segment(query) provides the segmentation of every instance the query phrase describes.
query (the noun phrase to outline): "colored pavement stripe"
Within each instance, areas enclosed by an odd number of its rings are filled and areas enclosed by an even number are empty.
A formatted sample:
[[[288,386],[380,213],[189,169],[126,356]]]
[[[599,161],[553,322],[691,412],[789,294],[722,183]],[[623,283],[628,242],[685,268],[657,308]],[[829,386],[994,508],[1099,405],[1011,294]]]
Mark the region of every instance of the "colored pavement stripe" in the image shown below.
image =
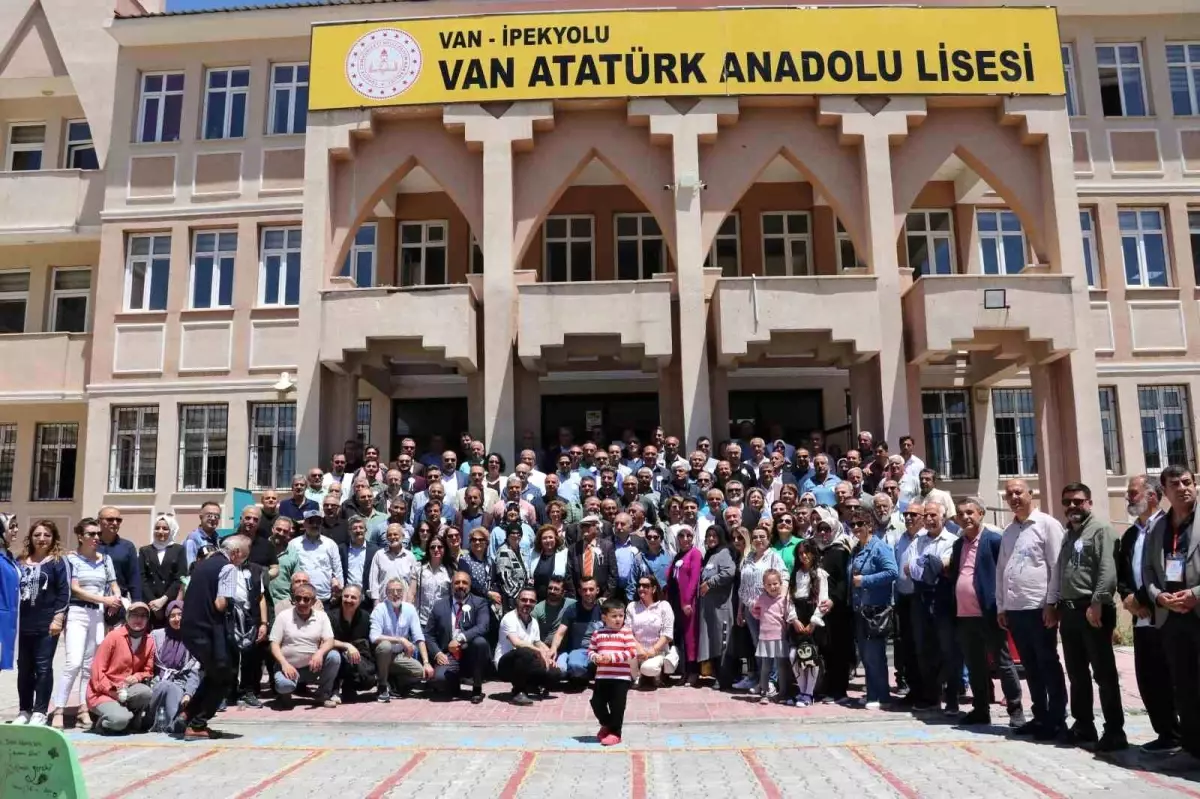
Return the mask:
[[[321,750],[312,752],[264,779],[258,783],[236,795],[235,799],[248,799],[257,795],[267,788],[277,783],[303,766],[326,755],[331,750]]]
[[[749,767],[762,788],[764,795],[767,799],[782,799],[782,794],[753,751],[746,749],[738,749],[739,753]]]
[[[161,779],[193,766],[226,750],[219,748],[211,748],[198,756],[163,769],[115,791],[103,799],[120,799],[120,797],[134,795],[140,789]]]
[[[79,758],[80,764],[94,760],[124,748],[119,746],[112,746],[110,747],[106,747],[86,755]]]
[[[972,744],[959,744],[962,749],[1015,779],[1023,783],[1049,799],[1066,799],[1063,795],[1026,774],[997,759],[985,754]]]
[[[1139,777],[1156,786],[1164,789],[1170,791],[1193,797],[1193,799],[1200,799],[1200,791],[1195,790],[1186,786],[1171,782],[1156,774],[1144,771],[1139,771]]]
[[[367,799],[381,799],[406,776],[414,770],[426,757],[426,752],[417,752],[399,769],[381,783],[367,795]]]
[[[647,794],[646,783],[646,761],[645,754],[640,752],[632,753],[631,760],[631,795],[632,799],[646,799]]]
[[[858,759],[870,768],[883,779],[895,790],[907,799],[918,799],[918,794],[912,788],[907,785],[896,775],[885,767],[870,754],[858,746],[849,746],[848,750]]]
[[[536,759],[536,754],[531,752],[526,752],[519,761],[516,769],[508,780],[499,796],[499,799],[514,799],[524,780],[532,770]]]

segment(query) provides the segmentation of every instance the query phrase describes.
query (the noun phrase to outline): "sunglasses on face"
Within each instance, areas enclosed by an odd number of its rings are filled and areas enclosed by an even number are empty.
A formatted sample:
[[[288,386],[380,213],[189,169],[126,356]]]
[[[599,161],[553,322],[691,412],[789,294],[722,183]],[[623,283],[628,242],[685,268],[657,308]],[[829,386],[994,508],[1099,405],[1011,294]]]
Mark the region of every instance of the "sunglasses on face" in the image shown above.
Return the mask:
[[[85,531],[80,534],[80,538],[98,538],[100,535],[99,531]]]
[[[639,584],[638,586],[639,590],[650,590],[654,587],[650,584]]]
[[[101,522],[120,525],[123,521],[123,517],[111,517],[102,519],[101,518]]]
[[[858,520],[851,522],[851,527],[856,529],[865,528],[870,526],[869,522],[861,520]]]
[[[315,598],[309,597],[298,597],[294,599],[294,603],[298,605],[306,605],[311,604],[315,602]]]

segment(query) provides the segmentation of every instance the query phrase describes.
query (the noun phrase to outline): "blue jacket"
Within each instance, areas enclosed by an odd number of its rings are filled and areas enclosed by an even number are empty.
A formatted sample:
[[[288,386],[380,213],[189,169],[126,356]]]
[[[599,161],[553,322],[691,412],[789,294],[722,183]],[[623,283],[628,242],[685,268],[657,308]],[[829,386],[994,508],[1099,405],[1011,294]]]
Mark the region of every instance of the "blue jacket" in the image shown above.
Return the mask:
[[[103,554],[108,555],[112,561],[121,592],[133,601],[142,601],[141,571],[137,547],[131,541],[118,537],[110,544],[105,544],[102,540],[98,546],[98,551]]]
[[[851,587],[852,607],[891,605],[893,600],[893,587],[898,575],[898,569],[892,547],[885,542],[872,536],[866,545],[857,545],[852,554],[848,568],[849,583]],[[862,584],[858,587],[853,587],[854,575],[862,574]]]
[[[985,617],[994,617],[997,611],[995,590],[996,586],[997,563],[1000,551],[1002,535],[987,528],[981,531],[979,543],[976,553],[973,580],[975,594]],[[958,581],[965,538],[960,536],[953,546],[951,553],[951,560],[945,575],[948,586],[948,600],[953,616],[957,616],[955,587]]]
[[[38,585],[32,589],[30,598],[22,598],[20,606],[20,627],[23,632],[42,634],[47,632],[55,614],[62,612],[65,616],[70,597],[70,580],[68,567],[63,557],[52,560],[47,559],[42,562]]]

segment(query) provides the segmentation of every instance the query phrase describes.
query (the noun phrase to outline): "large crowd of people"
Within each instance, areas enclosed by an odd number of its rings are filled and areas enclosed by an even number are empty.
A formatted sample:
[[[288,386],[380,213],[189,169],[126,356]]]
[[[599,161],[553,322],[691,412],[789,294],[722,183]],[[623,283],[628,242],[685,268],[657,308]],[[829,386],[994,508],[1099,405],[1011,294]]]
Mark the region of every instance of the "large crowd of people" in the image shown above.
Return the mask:
[[[221,506],[206,502],[188,533],[170,513],[154,518],[151,543],[139,549],[121,535],[122,511],[108,506],[75,524],[70,543],[52,520],[33,521],[26,532],[7,517],[0,568],[0,669],[17,664],[20,724],[77,723],[83,709],[97,732],[172,731],[187,738],[211,737],[210,720],[229,705],[289,707],[298,695],[317,706],[427,698],[484,702],[484,682],[494,675],[511,689],[491,696],[522,706],[593,683],[602,744],[619,742],[628,691],[684,686],[734,692],[795,707],[832,703],[943,714],[965,725],[991,725],[996,685],[1014,735],[1114,750],[1128,747],[1113,642],[1119,604],[1133,616],[1137,685],[1157,736],[1147,751],[1200,753],[1200,540],[1191,538],[1197,492],[1191,470],[1178,465],[1128,481],[1129,529],[1120,537],[1095,508],[1090,487],[1074,482],[1061,491],[1062,525],[1020,478],[1005,484],[1011,520],[1003,530],[984,522],[990,511],[978,497],[951,498],[903,436],[897,453],[862,431],[856,448],[833,460],[816,431],[805,447],[745,434],[716,448],[702,437],[690,455],[660,429],[644,444],[630,433],[606,447],[592,440],[576,444],[567,430],[547,453],[524,450],[510,473],[505,458],[464,434],[458,446],[419,453],[412,438],[385,464],[377,447],[348,442],[327,473],[316,467],[295,476],[287,496],[268,490],[221,536]],[[848,695],[855,668],[864,672],[861,696]],[[55,684],[52,663],[61,641],[66,660]],[[1103,730],[1093,717],[1093,681],[1099,693]]]

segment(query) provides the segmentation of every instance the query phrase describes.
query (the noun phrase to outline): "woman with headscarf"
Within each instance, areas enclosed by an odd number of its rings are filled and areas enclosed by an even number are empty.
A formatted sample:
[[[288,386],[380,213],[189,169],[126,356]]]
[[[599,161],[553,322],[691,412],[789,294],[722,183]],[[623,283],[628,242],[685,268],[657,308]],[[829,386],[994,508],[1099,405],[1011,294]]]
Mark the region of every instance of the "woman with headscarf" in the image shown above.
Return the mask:
[[[517,598],[519,594],[529,581],[528,571],[521,550],[522,530],[520,524],[513,524],[507,527],[507,535],[497,551],[492,566],[492,589],[500,595],[500,609],[493,608],[494,615],[498,618],[516,608]]]
[[[668,570],[666,590],[668,600],[673,611],[675,628],[673,640],[685,665],[686,680],[693,688],[698,685],[699,670],[698,645],[699,615],[696,611],[698,585],[700,578],[702,556],[700,550],[694,546],[694,529],[681,524],[671,528],[670,534],[677,543],[677,551]]]
[[[165,609],[166,625],[150,633],[155,646],[155,675],[152,687],[148,716],[154,720],[153,732],[165,732],[174,730],[179,713],[186,708],[200,683],[201,671],[198,661],[189,652],[181,636],[180,630],[183,613],[183,604],[181,600],[172,600]]]
[[[722,674],[725,658],[728,651],[734,626],[734,613],[732,599],[736,570],[735,562],[723,530],[715,525],[707,530],[705,536],[705,553],[702,560],[697,605],[699,621],[697,658],[701,663],[708,662],[713,670],[714,680],[713,689],[722,689],[722,682],[728,682],[728,674]]]
[[[153,523],[151,543],[138,550],[144,599],[150,607],[152,624],[157,628],[165,622],[165,608],[171,601],[182,598],[182,578],[186,571],[186,560],[183,546],[175,543],[179,528],[174,514],[159,514]]]
[[[852,667],[855,657],[855,621],[850,602],[849,571],[852,545],[850,539],[841,532],[841,523],[834,511],[826,507],[819,507],[813,511],[813,538],[820,552],[819,566],[828,574],[827,600],[821,609],[827,638],[822,645],[823,666],[819,690],[822,703],[845,701]]]

